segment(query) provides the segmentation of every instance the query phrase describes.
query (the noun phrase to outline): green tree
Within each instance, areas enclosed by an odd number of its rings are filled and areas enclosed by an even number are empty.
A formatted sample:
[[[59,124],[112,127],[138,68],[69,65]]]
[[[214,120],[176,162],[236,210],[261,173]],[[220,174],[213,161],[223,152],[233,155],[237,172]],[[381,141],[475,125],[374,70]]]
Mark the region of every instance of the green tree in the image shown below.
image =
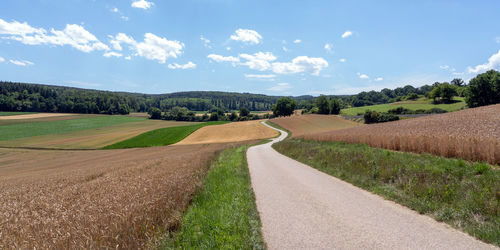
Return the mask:
[[[161,110],[159,108],[153,107],[149,109],[148,114],[150,115],[150,119],[161,119]]]
[[[337,99],[332,99],[330,102],[330,114],[338,115],[340,112],[341,108],[341,104],[339,100]]]
[[[462,79],[458,78],[454,78],[456,79],[453,79],[450,83],[458,87],[461,87],[465,85],[465,83]]]
[[[439,98],[441,100],[440,101],[445,103],[449,103],[451,102],[453,97],[458,95],[457,88],[457,87],[448,83],[441,83],[443,84],[439,84],[433,88],[433,90],[429,93],[430,98],[434,99],[434,102],[438,102]]]
[[[242,107],[241,109],[240,107],[239,113],[240,117],[245,117],[249,115],[250,113],[250,112],[246,107]]]
[[[229,120],[232,121],[236,120],[238,117],[236,113],[237,112],[232,112],[229,117]]]
[[[328,100],[326,96],[320,95],[316,100],[315,104],[318,109],[318,113],[321,114],[329,114],[330,112],[330,106]]]
[[[282,97],[278,99],[276,104],[272,107],[273,112],[276,117],[283,116],[288,116],[292,115],[296,107],[296,102],[292,99],[288,97]]]
[[[471,79],[467,88],[465,96],[466,96],[466,101],[469,107],[475,107],[493,104],[500,103],[500,72],[493,70],[491,70],[484,73],[477,75],[475,78]]]

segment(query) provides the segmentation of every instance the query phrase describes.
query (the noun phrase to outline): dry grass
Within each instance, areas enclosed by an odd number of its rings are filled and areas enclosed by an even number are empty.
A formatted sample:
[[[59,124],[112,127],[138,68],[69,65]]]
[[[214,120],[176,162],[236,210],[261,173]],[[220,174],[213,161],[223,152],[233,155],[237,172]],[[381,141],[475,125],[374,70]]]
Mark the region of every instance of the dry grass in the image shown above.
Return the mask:
[[[428,153],[448,157],[456,157],[474,161],[484,161],[494,164],[500,164],[500,104],[449,113],[399,121],[365,126],[354,128],[302,136],[302,138],[325,141],[342,141],[352,143],[365,143],[371,146],[395,150],[419,153]]]
[[[0,146],[9,147],[49,148],[64,149],[96,149],[122,141],[152,130],[169,127],[198,124],[197,123],[190,122],[162,121],[158,120],[144,120],[146,121],[132,122],[107,127],[83,130],[59,134],[55,134],[30,137],[6,141],[0,141]]]
[[[14,120],[29,119],[46,118],[64,116],[70,116],[75,115],[77,114],[61,113],[37,113],[35,114],[16,115],[8,116],[0,116],[0,120]]]
[[[356,127],[361,125],[361,124],[351,121],[342,118],[338,116],[328,115],[321,115],[312,114],[308,115],[299,115],[288,117],[284,117],[273,119],[270,121],[288,130],[292,133],[292,137],[297,137],[302,136],[307,134],[323,132],[347,128]]]
[[[200,186],[202,178],[217,152],[230,146],[230,144],[176,146],[104,151],[57,151],[6,149],[0,149],[0,249],[56,248],[60,249],[99,248],[113,248],[128,249],[147,248],[159,234],[178,226],[180,216],[187,206],[195,190]]]
[[[233,142],[264,139],[274,137],[280,134],[275,130],[271,129],[261,124],[260,121],[248,121],[244,122],[236,122],[219,125],[209,126],[204,127],[196,131],[183,140],[175,145],[203,144],[212,143],[220,143]]]

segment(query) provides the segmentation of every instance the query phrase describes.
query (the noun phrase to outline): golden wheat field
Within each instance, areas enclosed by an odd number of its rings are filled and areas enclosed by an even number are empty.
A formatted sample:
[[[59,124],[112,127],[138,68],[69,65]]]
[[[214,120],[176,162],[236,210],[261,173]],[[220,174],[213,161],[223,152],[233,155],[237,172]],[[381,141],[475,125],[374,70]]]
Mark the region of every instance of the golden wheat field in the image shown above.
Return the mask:
[[[190,145],[118,150],[64,151],[7,149],[0,149],[0,249],[46,249],[111,248],[128,249],[147,248],[159,234],[176,227],[195,190],[199,187],[210,163],[219,151],[237,144],[214,144],[210,145]]]
[[[344,119],[338,116],[324,115],[311,114],[309,115],[296,115],[288,117],[283,117],[272,119],[271,122],[276,124],[288,130],[292,133],[292,137],[297,137],[302,136],[307,134],[323,132],[340,129],[355,127],[361,126],[362,124]]]
[[[242,141],[265,139],[274,137],[279,135],[279,132],[261,124],[261,121],[255,120],[256,121],[235,122],[219,125],[207,126],[199,129],[178,143],[177,145],[201,144],[214,143],[222,143]]]
[[[475,161],[484,161],[494,164],[500,164],[500,104],[487,106],[449,113],[392,122],[364,126],[328,132],[305,135],[301,138],[325,141],[342,141],[350,143],[364,143],[371,146],[395,150],[419,153],[428,153],[448,157],[455,157]]]

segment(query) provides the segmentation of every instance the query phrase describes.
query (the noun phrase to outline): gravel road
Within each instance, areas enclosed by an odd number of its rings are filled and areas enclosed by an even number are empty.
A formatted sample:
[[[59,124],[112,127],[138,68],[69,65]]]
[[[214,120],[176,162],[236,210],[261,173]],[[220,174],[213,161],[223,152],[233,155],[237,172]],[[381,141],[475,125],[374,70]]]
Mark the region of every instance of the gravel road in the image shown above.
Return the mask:
[[[281,136],[266,144],[252,147],[248,150],[247,155],[251,178],[262,223],[263,235],[269,249],[499,249],[494,246],[483,243],[464,233],[454,229],[429,217],[421,215],[409,209],[370,193],[280,154],[271,147],[272,143],[285,139],[287,132],[281,131]]]

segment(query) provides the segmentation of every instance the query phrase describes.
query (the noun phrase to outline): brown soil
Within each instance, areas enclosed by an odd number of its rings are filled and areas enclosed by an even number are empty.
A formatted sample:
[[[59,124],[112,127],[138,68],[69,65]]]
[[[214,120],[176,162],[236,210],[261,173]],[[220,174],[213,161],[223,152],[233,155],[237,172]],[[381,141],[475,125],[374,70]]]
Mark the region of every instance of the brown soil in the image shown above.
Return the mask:
[[[309,115],[297,115],[289,117],[283,117],[270,120],[271,122],[276,124],[288,130],[292,133],[292,137],[297,137],[309,134],[328,131],[360,126],[361,124],[341,118],[342,117],[331,115],[323,115],[311,114]]]

